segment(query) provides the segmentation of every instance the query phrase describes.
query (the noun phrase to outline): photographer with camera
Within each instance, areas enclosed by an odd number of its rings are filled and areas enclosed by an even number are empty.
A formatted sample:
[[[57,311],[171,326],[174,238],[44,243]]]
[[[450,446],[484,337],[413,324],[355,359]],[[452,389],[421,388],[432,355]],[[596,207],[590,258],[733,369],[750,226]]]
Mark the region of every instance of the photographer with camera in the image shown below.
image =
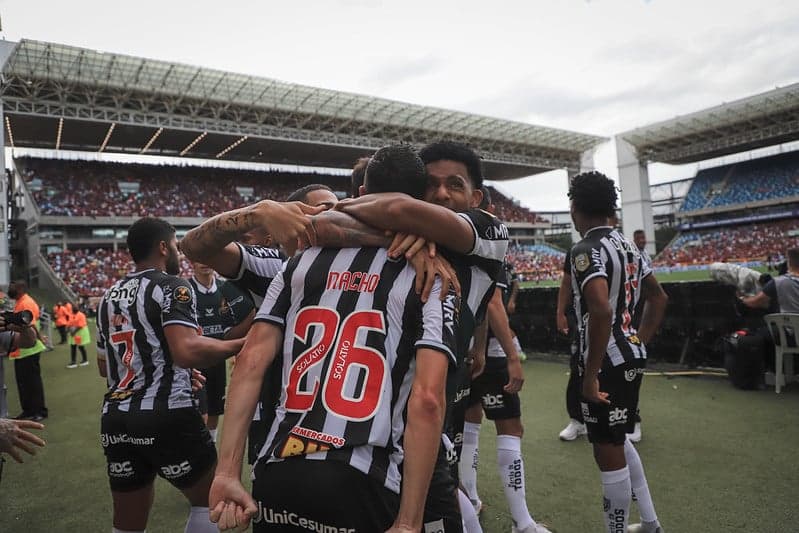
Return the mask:
[[[32,331],[35,341],[31,344],[23,344],[9,353],[9,358],[14,360],[16,379],[22,411],[15,419],[31,419],[37,422],[48,417],[48,411],[45,402],[40,363],[40,354],[47,349],[38,334],[39,306],[27,292],[27,283],[22,280],[18,280],[9,285],[8,296],[16,301],[13,315],[5,315],[5,325],[10,322],[9,317],[14,316],[22,317],[23,312],[28,311],[30,315],[26,335]]]
[[[37,338],[36,332],[30,325],[30,319],[28,325],[22,324],[24,318],[33,318],[28,312],[19,314],[9,311],[0,314],[0,358],[4,357],[19,349],[28,349],[32,347],[36,344]],[[6,395],[4,384],[4,370],[3,359],[0,360],[0,418],[7,417],[8,413]]]

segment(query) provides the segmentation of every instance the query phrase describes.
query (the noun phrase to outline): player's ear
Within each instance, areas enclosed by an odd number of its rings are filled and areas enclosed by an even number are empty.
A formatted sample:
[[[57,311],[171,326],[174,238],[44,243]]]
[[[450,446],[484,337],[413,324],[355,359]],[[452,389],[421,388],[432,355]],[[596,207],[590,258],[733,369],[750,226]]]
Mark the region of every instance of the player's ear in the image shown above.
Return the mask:
[[[471,207],[479,207],[482,202],[483,198],[483,194],[481,190],[479,188],[475,188],[472,192],[472,198]]]
[[[169,247],[167,242],[162,240],[163,241],[159,241],[159,246],[158,244],[159,251],[159,255],[162,256],[168,256],[169,254]]]

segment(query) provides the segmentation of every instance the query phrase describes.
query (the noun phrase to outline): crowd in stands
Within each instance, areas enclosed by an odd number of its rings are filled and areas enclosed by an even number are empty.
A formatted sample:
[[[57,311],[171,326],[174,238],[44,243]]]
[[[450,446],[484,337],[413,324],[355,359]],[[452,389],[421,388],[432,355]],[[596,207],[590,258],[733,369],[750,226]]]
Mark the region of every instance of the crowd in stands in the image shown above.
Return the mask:
[[[493,187],[488,186],[495,209],[495,215],[501,220],[511,222],[526,222],[530,223],[545,222],[545,220],[527,208],[522,206],[516,201],[506,196]]]
[[[793,152],[765,158],[746,161],[699,171],[696,176],[682,206],[681,211],[690,211],[706,208],[715,208],[799,195],[799,153]]]
[[[76,295],[84,298],[99,297],[116,281],[135,270],[134,264],[129,254],[124,250],[114,250],[100,248],[93,250],[87,249],[65,250],[47,254],[47,259],[57,276],[65,282]],[[185,258],[181,258],[181,276],[188,277],[192,274],[191,265]]]
[[[349,191],[349,177],[306,173],[272,172],[188,166],[174,166],[24,158],[17,161],[43,215],[70,216],[125,216],[206,217],[263,199],[283,200],[296,189],[310,183],[320,182],[328,185],[334,190]]]
[[[769,257],[774,261],[782,256],[786,249],[799,246],[799,220],[788,219],[777,222],[754,224],[716,228],[708,230],[683,232],[664,250],[655,259],[654,266],[672,267],[710,264],[714,262],[724,262],[743,263],[757,261],[766,262]]]
[[[560,279],[565,259],[565,253],[547,244],[536,244],[538,245],[510,246],[507,257],[521,281],[551,281]]]

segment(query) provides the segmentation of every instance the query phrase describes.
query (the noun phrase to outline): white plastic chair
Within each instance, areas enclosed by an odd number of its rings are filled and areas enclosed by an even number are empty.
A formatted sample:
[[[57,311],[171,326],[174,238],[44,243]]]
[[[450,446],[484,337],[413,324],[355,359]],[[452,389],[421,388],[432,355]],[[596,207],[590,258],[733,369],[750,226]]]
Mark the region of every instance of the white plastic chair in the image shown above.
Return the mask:
[[[775,345],[776,359],[775,389],[776,393],[780,393],[782,385],[786,383],[786,377],[791,380],[794,376],[794,365],[793,356],[799,356],[799,314],[793,313],[776,313],[767,315],[764,318]],[[783,360],[788,371],[784,373]]]

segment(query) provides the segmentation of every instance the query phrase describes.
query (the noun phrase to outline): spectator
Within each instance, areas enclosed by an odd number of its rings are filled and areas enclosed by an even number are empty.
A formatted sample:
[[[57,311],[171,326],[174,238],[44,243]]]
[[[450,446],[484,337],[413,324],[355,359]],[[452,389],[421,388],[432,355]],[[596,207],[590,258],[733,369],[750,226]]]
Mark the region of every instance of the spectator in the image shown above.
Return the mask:
[[[37,338],[29,347],[19,347],[8,355],[14,361],[17,386],[22,411],[15,419],[31,419],[38,422],[48,417],[48,410],[45,404],[44,390],[41,376],[40,355],[46,348],[41,339]],[[13,312],[30,311],[33,317],[32,324],[38,336],[38,329],[40,310],[39,306],[27,292],[27,285],[25,281],[19,280],[11,284],[8,293],[11,298],[17,300]]]
[[[82,359],[80,366],[88,366],[88,360],[85,346],[91,343],[90,333],[87,324],[87,319],[85,314],[80,309],[78,305],[71,306],[73,310],[68,319],[70,353],[71,361],[67,368],[76,368],[76,350],[79,349],[81,353]]]
[[[761,292],[753,296],[740,298],[742,302],[749,307],[764,309],[769,309],[775,302],[780,313],[799,313],[799,248],[792,248],[787,251],[788,263],[788,270],[786,274],[777,277],[766,283]]]

